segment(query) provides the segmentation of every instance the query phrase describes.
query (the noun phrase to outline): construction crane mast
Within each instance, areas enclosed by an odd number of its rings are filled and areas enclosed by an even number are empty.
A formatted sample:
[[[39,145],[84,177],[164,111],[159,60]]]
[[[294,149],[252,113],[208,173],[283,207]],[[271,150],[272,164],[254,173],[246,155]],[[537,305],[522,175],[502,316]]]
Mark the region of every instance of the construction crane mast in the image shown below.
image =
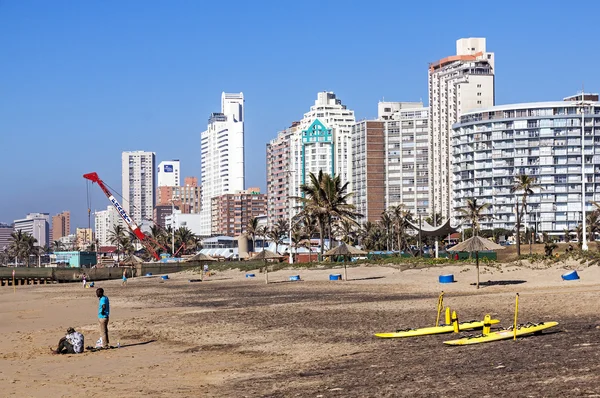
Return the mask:
[[[97,183],[102,190],[116,209],[121,218],[122,218],[132,232],[140,241],[148,251],[156,260],[160,260],[160,257],[154,249],[153,244],[157,244],[153,240],[143,233],[139,227],[131,217],[127,213],[118,201],[105,185],[96,172],[91,172],[93,173],[84,174],[83,177],[88,180],[92,181],[92,183]]]

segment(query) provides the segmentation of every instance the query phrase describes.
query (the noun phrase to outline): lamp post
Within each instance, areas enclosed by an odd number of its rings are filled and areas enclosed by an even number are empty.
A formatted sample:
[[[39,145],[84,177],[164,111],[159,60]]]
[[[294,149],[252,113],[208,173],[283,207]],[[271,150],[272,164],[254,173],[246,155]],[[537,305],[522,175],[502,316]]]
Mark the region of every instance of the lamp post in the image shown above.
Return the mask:
[[[291,177],[294,170],[286,169],[286,173],[288,176],[288,198],[289,206],[289,229],[288,233],[289,243],[289,264],[293,264],[294,260],[293,261],[292,242],[292,219],[293,221],[292,214],[292,196],[290,195],[291,189]],[[310,246],[309,249],[310,251]]]
[[[171,220],[172,236],[171,235],[172,241],[172,257],[174,257],[175,251],[175,219],[174,208],[174,204],[173,200],[171,200],[172,208]]]
[[[582,89],[581,114],[581,152],[582,194],[581,192],[582,198],[582,245],[581,247],[583,251],[587,251],[588,249],[586,233],[586,202],[585,198],[586,194],[585,183],[585,141],[585,95]]]
[[[41,243],[41,224],[38,223],[38,239],[39,237],[38,246],[38,267],[42,268],[41,267],[41,252],[42,248]]]

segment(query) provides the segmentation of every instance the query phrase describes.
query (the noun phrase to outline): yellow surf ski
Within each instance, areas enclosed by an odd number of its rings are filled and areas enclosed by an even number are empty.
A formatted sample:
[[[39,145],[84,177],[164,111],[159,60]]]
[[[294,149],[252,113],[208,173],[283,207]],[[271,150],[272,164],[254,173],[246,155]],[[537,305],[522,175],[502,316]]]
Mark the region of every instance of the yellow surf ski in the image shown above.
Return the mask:
[[[516,328],[516,334],[514,329],[509,329],[492,332],[486,335],[462,338],[456,340],[446,341],[443,343],[450,345],[466,345],[482,343],[515,338],[513,336],[522,336],[539,332],[554,326],[558,325],[558,322],[543,322],[545,323],[533,324],[527,324]]]
[[[445,325],[415,329],[401,330],[395,332],[381,333],[374,334],[376,337],[385,338],[396,338],[411,337],[427,335],[441,334],[454,332],[455,328],[451,323],[450,325]],[[484,327],[484,321],[472,321],[468,322],[458,323],[458,327],[459,331],[475,329]],[[498,319],[491,319],[488,324],[496,324],[500,322]]]

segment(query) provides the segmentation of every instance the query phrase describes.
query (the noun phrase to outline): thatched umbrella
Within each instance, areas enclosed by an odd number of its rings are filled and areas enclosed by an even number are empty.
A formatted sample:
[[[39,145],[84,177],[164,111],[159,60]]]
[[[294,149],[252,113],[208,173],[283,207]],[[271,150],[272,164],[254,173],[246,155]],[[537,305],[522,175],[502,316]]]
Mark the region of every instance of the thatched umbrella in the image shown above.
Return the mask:
[[[260,252],[256,255],[248,259],[254,260],[255,259],[260,260],[264,260],[265,266],[265,283],[268,284],[268,273],[267,260],[270,259],[279,259],[283,257],[278,254],[273,252],[265,249]]]
[[[367,255],[368,253],[361,250],[357,248],[342,242],[340,245],[324,253],[325,256],[343,256],[344,270],[344,280],[348,281],[347,280],[346,257],[357,255]]]
[[[190,258],[187,259],[186,262],[197,261],[217,261],[217,259],[203,253],[199,253],[194,256]]]
[[[493,242],[488,239],[477,236],[474,236],[448,249],[447,251],[452,252],[466,252],[475,253],[477,273],[477,289],[479,289],[479,251],[492,251],[504,249],[505,247],[499,245]]]

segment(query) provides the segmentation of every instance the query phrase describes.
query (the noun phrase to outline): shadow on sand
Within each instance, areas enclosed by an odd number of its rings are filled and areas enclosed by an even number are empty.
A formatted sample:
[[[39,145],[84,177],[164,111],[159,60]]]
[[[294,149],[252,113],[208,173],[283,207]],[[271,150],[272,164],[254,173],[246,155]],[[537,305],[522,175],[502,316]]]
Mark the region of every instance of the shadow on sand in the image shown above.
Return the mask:
[[[367,280],[371,280],[382,279],[386,277],[384,276],[374,276],[374,277],[356,278],[349,278],[348,281],[356,281]]]
[[[149,344],[157,341],[153,339],[144,342],[134,343],[121,345],[120,348],[123,348],[137,346]]]
[[[480,282],[479,285],[480,287],[504,285],[513,285],[526,283],[528,281],[522,280],[508,280],[490,281],[490,280],[486,282]],[[476,283],[472,283],[469,285],[473,286],[476,286]]]

